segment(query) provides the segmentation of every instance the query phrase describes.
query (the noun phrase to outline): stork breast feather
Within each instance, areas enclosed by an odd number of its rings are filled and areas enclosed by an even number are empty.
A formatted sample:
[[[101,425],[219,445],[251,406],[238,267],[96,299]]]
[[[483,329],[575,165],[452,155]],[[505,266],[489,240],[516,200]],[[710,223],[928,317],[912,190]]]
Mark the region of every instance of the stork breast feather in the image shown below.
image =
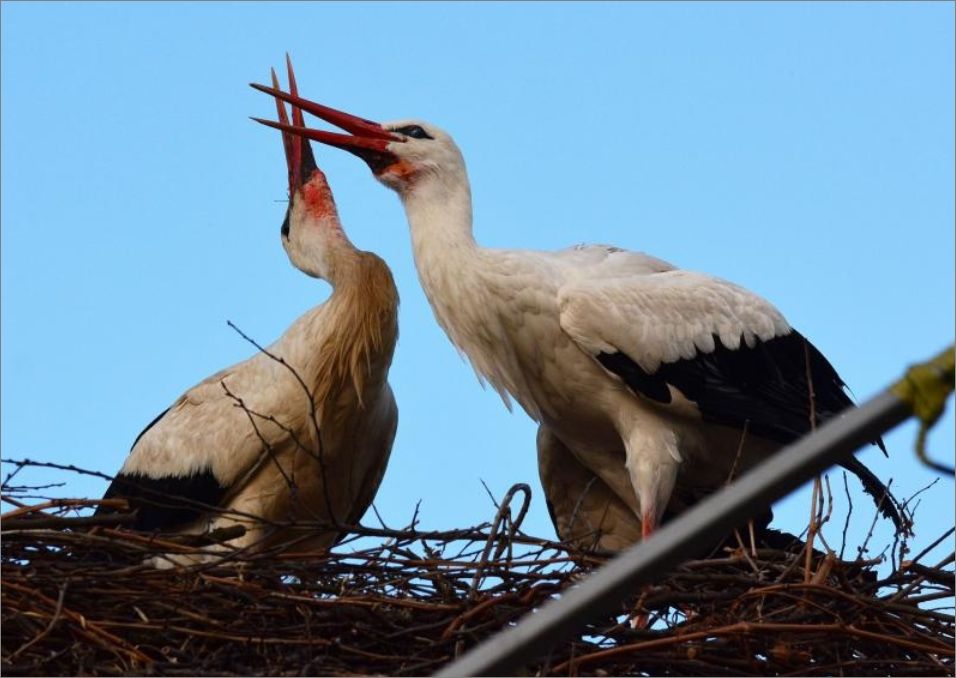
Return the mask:
[[[714,351],[716,335],[726,348],[737,349],[742,339],[748,347],[786,333],[791,329],[782,314],[767,301],[734,284],[702,274],[685,271],[667,271],[648,275],[576,280],[563,286],[558,293],[561,327],[583,348],[593,354],[623,352],[649,373],[655,372],[661,363],[669,363]]]

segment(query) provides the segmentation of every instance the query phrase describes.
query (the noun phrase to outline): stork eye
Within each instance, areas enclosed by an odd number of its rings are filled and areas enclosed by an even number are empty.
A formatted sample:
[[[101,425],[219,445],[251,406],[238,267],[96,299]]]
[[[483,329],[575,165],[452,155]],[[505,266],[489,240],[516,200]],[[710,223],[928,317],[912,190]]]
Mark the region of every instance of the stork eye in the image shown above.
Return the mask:
[[[393,130],[406,136],[418,139],[433,139],[420,125],[410,125],[402,127]]]

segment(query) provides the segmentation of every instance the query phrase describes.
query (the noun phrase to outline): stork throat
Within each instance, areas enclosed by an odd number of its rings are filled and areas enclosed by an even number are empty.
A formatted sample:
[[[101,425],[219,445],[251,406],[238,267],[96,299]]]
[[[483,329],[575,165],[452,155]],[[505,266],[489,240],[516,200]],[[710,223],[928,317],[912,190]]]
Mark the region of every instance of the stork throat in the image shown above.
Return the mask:
[[[309,181],[302,186],[301,193],[305,208],[311,217],[324,220],[330,217],[337,217],[337,210],[332,193],[320,170],[316,169]],[[316,174],[321,175],[316,178]]]

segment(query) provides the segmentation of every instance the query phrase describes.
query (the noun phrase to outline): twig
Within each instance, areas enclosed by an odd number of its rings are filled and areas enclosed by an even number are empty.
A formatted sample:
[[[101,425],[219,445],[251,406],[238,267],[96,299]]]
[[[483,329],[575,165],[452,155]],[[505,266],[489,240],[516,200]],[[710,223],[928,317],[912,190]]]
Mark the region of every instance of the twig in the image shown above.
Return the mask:
[[[8,519],[3,520],[0,526],[3,532],[31,530],[60,529],[66,528],[71,529],[86,527],[110,525],[112,526],[130,524],[135,522],[136,516],[132,514],[103,514],[90,516]]]
[[[67,581],[61,584],[54,611],[49,623],[39,634],[23,645],[10,656],[9,661],[13,661],[18,656],[35,644],[47,636],[59,620],[61,615],[66,592],[69,582]]]

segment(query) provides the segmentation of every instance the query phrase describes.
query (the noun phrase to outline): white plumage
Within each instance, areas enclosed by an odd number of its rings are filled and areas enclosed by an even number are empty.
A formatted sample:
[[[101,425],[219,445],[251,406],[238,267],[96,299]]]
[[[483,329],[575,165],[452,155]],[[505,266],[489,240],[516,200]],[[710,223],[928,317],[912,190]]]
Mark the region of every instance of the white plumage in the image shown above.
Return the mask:
[[[557,292],[561,328],[589,353],[622,351],[649,373],[656,371],[661,364],[694,358],[698,353],[712,353],[715,349],[715,336],[728,348],[735,351],[743,340],[748,346],[787,334],[790,329],[782,315],[766,301],[738,286],[706,275],[671,268],[657,271],[650,270],[643,257],[628,253],[634,265],[627,267],[601,264],[573,271],[571,279],[564,283]],[[609,260],[626,253],[611,253]],[[594,309],[607,309],[597,314]]]
[[[704,274],[684,271],[653,257],[608,246],[584,245],[558,252],[489,249],[479,246],[473,238],[470,190],[463,158],[449,134],[425,122],[403,121],[379,125],[270,88],[254,86],[347,130],[351,135],[263,122],[352,152],[366,160],[377,178],[398,193],[406,210],[419,277],[439,324],[476,370],[506,401],[513,397],[539,425],[539,456],[546,491],[553,500],[558,487],[592,486],[592,474],[639,519],[645,537],[656,527],[669,503],[690,500],[727,482],[736,463],[742,471],[851,404],[833,367],[769,302],[738,286]],[[860,476],[869,493],[881,499],[886,487],[852,456],[844,464]],[[580,477],[545,472],[566,449],[580,464]],[[571,516],[557,516],[557,527],[574,523]],[[891,498],[883,511],[898,520]],[[581,502],[551,502],[555,505],[580,506]]]
[[[307,141],[283,133],[289,172],[290,203],[281,238],[292,264],[310,275],[328,280],[334,289],[327,301],[298,318],[274,344],[244,361],[209,377],[182,395],[139,436],[106,496],[126,496],[137,510],[137,528],[195,533],[239,523],[247,529],[231,546],[258,549],[276,544],[305,550],[329,546],[339,533],[335,526],[355,524],[370,504],[385,471],[397,425],[397,408],[387,377],[397,336],[397,294],[389,268],[377,255],[355,249],[342,229],[332,195],[322,171],[316,166]],[[307,521],[331,526],[325,530],[290,527],[292,521]],[[301,122],[301,113],[293,106],[293,120]],[[280,118],[285,119],[284,105],[279,104]],[[290,64],[290,84],[295,87]]]

